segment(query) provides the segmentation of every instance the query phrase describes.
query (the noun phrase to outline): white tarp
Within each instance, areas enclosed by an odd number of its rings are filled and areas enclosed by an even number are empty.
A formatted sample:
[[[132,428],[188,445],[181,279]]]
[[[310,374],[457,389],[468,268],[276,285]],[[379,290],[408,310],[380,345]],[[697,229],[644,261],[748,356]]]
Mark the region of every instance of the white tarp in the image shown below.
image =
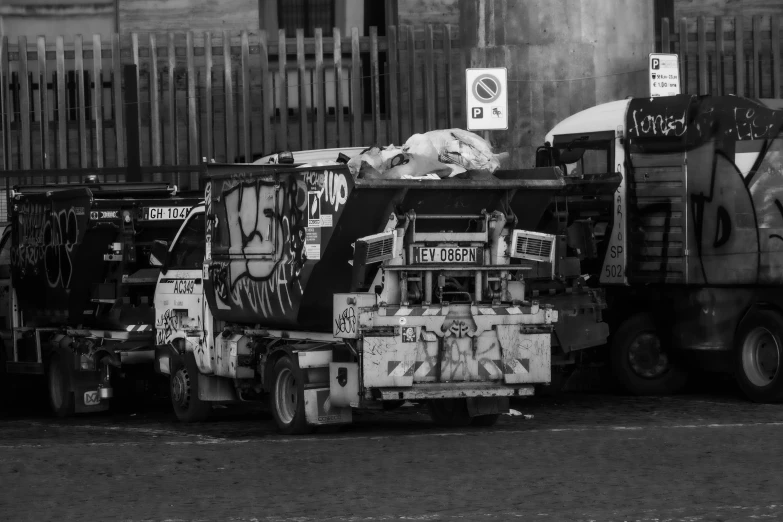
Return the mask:
[[[491,145],[477,134],[461,129],[453,129],[437,130],[411,136],[401,148],[391,145],[384,147],[375,146],[354,157],[347,164],[353,176],[368,179],[438,179],[454,177],[479,177],[489,175],[500,167],[500,155],[493,153]],[[478,171],[469,176],[463,174],[469,171]]]

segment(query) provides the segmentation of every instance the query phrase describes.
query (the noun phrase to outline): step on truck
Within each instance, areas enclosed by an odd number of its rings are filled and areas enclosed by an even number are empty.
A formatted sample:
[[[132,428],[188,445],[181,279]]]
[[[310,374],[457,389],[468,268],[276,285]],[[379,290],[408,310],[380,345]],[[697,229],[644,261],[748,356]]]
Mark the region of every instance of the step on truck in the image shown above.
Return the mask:
[[[573,115],[554,127],[537,153],[537,166],[560,166],[570,179],[610,172],[623,174],[614,197],[613,211],[595,222],[604,231],[598,244],[603,262],[592,281],[605,290],[608,307],[605,314],[611,330],[610,360],[613,374],[629,393],[641,394],[667,394],[683,388],[690,369],[733,372],[740,387],[751,400],[762,402],[783,401],[783,207],[780,189],[783,178],[783,100],[757,100],[734,96],[679,95],[670,97],[632,98],[600,105]]]
[[[154,379],[152,368],[156,343],[155,315],[152,302],[159,269],[149,265],[149,251],[155,239],[171,239],[200,197],[190,198],[177,194],[177,188],[163,183],[90,183],[81,184],[24,186],[14,188],[9,194],[9,226],[5,229],[0,246],[1,258],[7,263],[0,267],[0,292],[4,325],[2,350],[5,375],[0,377],[5,385],[15,382],[37,380],[47,387],[52,410],[59,416],[108,410],[117,383],[130,371],[140,369]]]
[[[282,433],[304,433],[319,425],[351,423],[354,408],[391,408],[407,401],[428,402],[433,421],[441,425],[491,425],[508,409],[509,398],[531,396],[536,385],[550,383],[553,330],[558,321],[558,309],[531,297],[528,281],[559,281],[558,236],[534,231],[553,198],[587,186],[611,194],[619,182],[610,175],[596,180],[565,180],[557,167],[504,172],[483,179],[403,180],[354,180],[346,166],[224,165],[208,163],[204,201],[192,211],[172,242],[155,241],[149,263],[161,268],[154,301],[158,345],[155,356],[155,370],[169,377],[173,408],[180,421],[204,421],[214,403],[266,400]],[[589,321],[600,326],[600,319],[591,314]]]

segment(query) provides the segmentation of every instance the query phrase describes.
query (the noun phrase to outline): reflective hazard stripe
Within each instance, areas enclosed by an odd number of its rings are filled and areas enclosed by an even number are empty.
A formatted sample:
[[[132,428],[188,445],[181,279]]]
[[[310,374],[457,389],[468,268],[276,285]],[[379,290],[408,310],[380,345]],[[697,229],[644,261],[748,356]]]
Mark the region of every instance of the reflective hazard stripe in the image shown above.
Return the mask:
[[[145,331],[150,330],[152,329],[151,325],[129,325],[127,326],[126,327],[126,331],[129,332],[141,332]]]
[[[524,374],[529,373],[529,359],[524,359],[512,358],[505,361],[501,360],[486,360],[482,361],[479,367],[479,375],[483,377],[490,377],[499,374],[507,375],[514,374]]]
[[[429,316],[436,316],[445,315],[442,307],[402,307],[395,309],[387,309],[386,316],[404,316],[408,317]],[[518,315],[523,314],[522,308],[515,306],[511,307],[478,307],[478,315]]]
[[[415,366],[415,361],[388,361],[387,371],[387,375],[394,377],[411,376],[414,374]]]

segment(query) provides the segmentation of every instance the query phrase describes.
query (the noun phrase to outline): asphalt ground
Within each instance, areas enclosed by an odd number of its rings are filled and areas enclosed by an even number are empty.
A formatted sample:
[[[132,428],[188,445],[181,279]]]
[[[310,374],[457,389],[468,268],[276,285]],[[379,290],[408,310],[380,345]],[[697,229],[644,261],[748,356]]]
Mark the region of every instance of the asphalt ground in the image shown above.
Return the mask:
[[[289,522],[330,521],[456,520],[611,521],[689,521],[783,520],[783,406],[748,403],[730,382],[721,382],[674,397],[641,398],[602,393],[568,393],[556,398],[534,398],[512,403],[515,415],[504,415],[494,428],[440,429],[431,424],[425,407],[415,405],[388,412],[356,412],[353,425],[300,437],[279,435],[270,416],[262,410],[218,409],[210,422],[188,425],[177,423],[165,401],[153,400],[127,405],[113,413],[54,420],[43,409],[17,410],[0,421],[0,520],[212,520]]]

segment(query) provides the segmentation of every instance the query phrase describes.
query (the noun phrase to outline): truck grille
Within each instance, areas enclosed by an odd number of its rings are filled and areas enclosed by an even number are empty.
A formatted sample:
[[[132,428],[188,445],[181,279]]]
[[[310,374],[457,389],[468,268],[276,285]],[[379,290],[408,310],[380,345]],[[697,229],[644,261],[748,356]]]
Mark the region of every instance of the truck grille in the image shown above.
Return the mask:
[[[391,259],[394,255],[394,232],[389,232],[367,237],[361,241],[366,242],[367,246],[366,263],[372,263]]]
[[[515,230],[513,235],[511,256],[513,257],[532,261],[547,262],[552,262],[553,258],[554,236],[547,234],[525,231]]]
[[[516,253],[522,255],[528,255],[545,257],[549,258],[549,253],[551,249],[552,242],[547,240],[535,238],[522,238],[517,244]]]

